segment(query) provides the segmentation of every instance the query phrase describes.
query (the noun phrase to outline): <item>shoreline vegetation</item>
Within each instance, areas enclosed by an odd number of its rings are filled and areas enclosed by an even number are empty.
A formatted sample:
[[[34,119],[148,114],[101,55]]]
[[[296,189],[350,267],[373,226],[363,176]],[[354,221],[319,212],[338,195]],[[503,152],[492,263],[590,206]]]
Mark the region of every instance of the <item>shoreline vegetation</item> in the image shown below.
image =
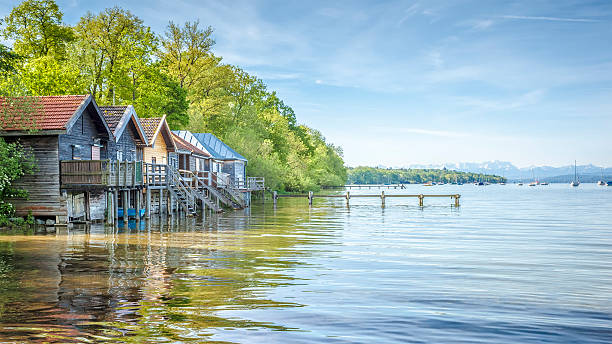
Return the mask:
[[[107,8],[96,13],[87,11],[74,26],[64,24],[62,10],[54,0],[25,0],[18,5],[1,21],[0,32],[5,40],[13,44],[9,47],[0,45],[0,97],[82,94],[91,94],[99,105],[133,105],[139,116],[144,118],[165,115],[172,130],[186,130],[212,133],[248,159],[247,175],[252,176],[263,176],[270,189],[288,191],[318,190],[321,185],[343,185],[347,179],[341,148],[327,142],[322,133],[298,122],[295,111],[260,79],[237,66],[222,62],[223,58],[214,52],[213,27],[200,25],[197,20],[180,24],[169,22],[164,32],[157,33],[135,14],[120,7]]]
[[[483,182],[496,183],[507,182],[506,178],[494,175],[482,174],[456,171],[444,169],[386,169],[361,166],[347,169],[349,184],[410,184],[439,183],[462,183]]]

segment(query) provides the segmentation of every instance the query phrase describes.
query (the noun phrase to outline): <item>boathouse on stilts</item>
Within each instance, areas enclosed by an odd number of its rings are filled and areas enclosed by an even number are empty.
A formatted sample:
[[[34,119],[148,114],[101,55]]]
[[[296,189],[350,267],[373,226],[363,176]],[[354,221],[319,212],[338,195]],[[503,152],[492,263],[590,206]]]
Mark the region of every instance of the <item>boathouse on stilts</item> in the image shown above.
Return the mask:
[[[51,221],[57,224],[108,220],[110,224],[156,213],[174,215],[182,212],[190,216],[208,210],[215,212],[223,211],[224,207],[238,209],[249,207],[250,192],[264,189],[263,178],[246,178],[246,159],[224,144],[214,149],[202,143],[189,132],[184,131],[172,133],[164,117],[139,118],[132,106],[98,106],[91,95],[10,98],[0,98],[0,135],[9,142],[18,142],[33,155],[38,169],[34,175],[25,176],[14,183],[15,187],[26,189],[28,198],[8,200],[15,205],[17,216],[32,215],[37,218]],[[220,154],[220,147],[231,156]]]

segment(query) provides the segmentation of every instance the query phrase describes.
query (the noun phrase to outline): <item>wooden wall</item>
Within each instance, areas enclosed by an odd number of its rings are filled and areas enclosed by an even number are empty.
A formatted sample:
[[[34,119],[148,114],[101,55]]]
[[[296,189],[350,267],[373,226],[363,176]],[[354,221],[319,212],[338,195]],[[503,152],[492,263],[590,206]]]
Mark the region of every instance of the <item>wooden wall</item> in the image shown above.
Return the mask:
[[[122,161],[134,161],[138,160],[137,154],[137,148],[135,138],[137,135],[135,127],[132,121],[130,121],[119,139],[120,141],[111,143],[112,149],[112,154],[110,154],[110,160],[117,160],[117,151],[121,151],[123,155]]]
[[[58,147],[58,136],[23,136],[19,138],[6,137],[6,141],[13,141],[18,140],[25,148],[31,148],[34,155],[37,161],[38,170],[34,175],[26,176],[15,182],[15,186],[23,188],[27,190],[29,194],[28,199],[17,199],[10,201],[15,205],[18,216],[26,216],[30,210],[34,216],[65,216],[67,211],[66,200],[60,195]]]
[[[73,149],[74,145],[79,145],[79,148],[74,148],[74,155],[81,160],[91,160],[91,148],[94,142],[94,138],[107,134],[101,130],[99,122],[94,120],[91,107],[88,107],[78,119],[68,133],[59,136],[59,160],[73,160]],[[100,159],[107,159],[109,151],[105,146],[101,151],[100,155]],[[108,142],[102,142],[107,145],[108,145]]]
[[[152,163],[152,158],[155,157],[156,159],[156,163],[161,164],[166,164],[168,161],[167,157],[168,153],[166,144],[162,134],[159,133],[152,147],[144,147],[144,161],[148,163]]]
[[[224,161],[222,167],[222,172],[230,174],[233,179],[234,177],[234,180],[245,180],[245,164],[243,161],[237,160],[231,160],[227,161]]]

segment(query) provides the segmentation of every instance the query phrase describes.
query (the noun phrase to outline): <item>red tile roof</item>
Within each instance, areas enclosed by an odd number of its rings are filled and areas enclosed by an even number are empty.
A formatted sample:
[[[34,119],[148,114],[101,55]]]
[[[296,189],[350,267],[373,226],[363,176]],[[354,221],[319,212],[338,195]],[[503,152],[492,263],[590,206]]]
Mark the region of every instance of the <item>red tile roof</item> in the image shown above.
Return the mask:
[[[152,117],[150,118],[140,118],[140,122],[144,130],[147,137],[147,140],[149,140],[149,144],[152,144],[153,140],[153,137],[163,118],[164,117]]]
[[[208,157],[212,156],[210,154],[202,150],[188,142],[176,135],[176,134],[172,133],[172,137],[177,148],[177,149],[186,150],[198,155]]]
[[[109,127],[114,134],[116,129],[118,124],[123,116],[128,106],[100,106],[99,108],[103,114],[104,117]]]
[[[88,95],[67,95],[65,96],[14,97],[10,98],[0,97],[0,130],[8,131],[33,129],[42,130],[65,130],[68,122],[81,106],[90,96]]]

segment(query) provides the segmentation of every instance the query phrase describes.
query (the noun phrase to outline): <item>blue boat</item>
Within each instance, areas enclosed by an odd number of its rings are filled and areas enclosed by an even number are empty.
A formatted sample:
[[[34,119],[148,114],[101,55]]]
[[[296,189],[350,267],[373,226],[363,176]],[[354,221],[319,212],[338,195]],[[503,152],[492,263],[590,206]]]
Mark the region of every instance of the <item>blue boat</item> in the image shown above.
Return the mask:
[[[128,208],[128,218],[136,218],[136,209],[134,208]],[[121,218],[125,215],[124,214],[123,208],[118,208],[118,217]],[[145,213],[145,209],[140,209],[139,212],[139,217],[144,217]]]

